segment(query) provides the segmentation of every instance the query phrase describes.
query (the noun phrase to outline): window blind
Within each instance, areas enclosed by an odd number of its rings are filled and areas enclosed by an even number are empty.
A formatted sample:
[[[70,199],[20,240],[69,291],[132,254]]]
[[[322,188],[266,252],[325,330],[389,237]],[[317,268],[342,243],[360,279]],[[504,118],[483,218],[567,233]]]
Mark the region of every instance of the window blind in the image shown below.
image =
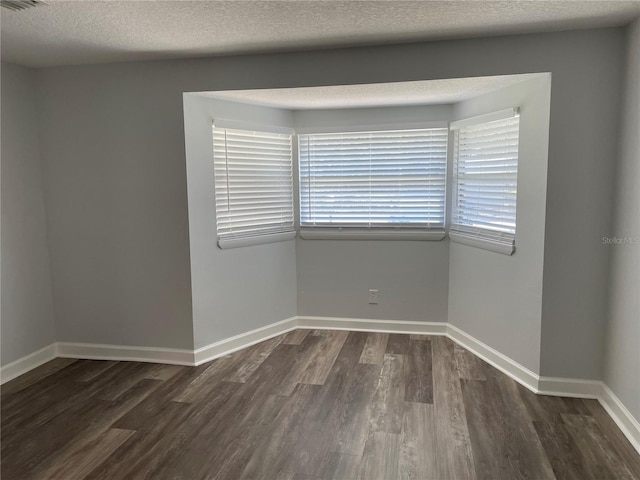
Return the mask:
[[[447,128],[311,134],[298,135],[300,179],[300,227],[331,227],[400,228],[423,227],[444,228],[447,145],[448,133]]]
[[[294,224],[292,170],[292,134],[286,134],[225,128],[213,126],[213,136],[216,212],[218,243],[221,248],[257,243],[282,239],[279,234],[287,233],[286,238],[291,238],[295,235]],[[257,240],[252,242],[246,239]]]
[[[468,234],[484,235],[499,241],[512,241],[516,230],[517,175],[518,167],[519,116],[513,115],[507,118],[461,127],[456,130],[454,149],[454,182],[455,188],[453,205],[452,230]]]

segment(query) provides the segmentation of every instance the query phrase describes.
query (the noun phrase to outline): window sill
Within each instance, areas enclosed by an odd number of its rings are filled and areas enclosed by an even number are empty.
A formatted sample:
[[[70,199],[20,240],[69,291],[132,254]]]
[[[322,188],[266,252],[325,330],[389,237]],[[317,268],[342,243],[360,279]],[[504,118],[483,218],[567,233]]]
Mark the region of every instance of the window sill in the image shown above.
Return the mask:
[[[418,231],[406,230],[371,230],[345,229],[336,228],[330,229],[310,229],[300,229],[300,238],[307,240],[373,240],[394,241],[398,240],[413,241],[437,241],[442,240],[445,236],[445,230],[422,230]]]
[[[515,250],[514,242],[506,240],[501,241],[493,239],[483,238],[479,236],[452,231],[448,232],[451,241],[462,244],[506,255],[512,255]]]
[[[237,238],[219,239],[217,243],[220,249],[229,249],[249,246],[272,243],[290,240],[296,237],[296,231],[291,231],[289,232],[284,232],[272,234],[258,235]]]

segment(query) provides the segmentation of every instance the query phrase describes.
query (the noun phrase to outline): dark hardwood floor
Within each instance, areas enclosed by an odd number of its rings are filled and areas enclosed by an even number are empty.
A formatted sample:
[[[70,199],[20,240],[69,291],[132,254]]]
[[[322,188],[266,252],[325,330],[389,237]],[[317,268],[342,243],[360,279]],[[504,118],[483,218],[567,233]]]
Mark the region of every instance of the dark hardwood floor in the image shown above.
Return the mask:
[[[290,479],[418,479],[423,480],[514,479],[640,479],[640,457],[596,401],[535,395],[446,338],[357,332],[298,330],[195,368],[143,363],[57,359],[2,386],[1,472],[3,480],[53,479],[65,480]]]

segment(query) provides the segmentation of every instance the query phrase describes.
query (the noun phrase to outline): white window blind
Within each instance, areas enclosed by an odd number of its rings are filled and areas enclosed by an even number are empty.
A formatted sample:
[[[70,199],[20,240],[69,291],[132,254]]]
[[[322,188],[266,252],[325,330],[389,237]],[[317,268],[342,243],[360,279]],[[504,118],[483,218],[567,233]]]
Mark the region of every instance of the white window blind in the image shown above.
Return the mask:
[[[298,135],[300,176],[300,227],[383,228],[444,228],[447,145],[448,133],[446,128],[422,129],[337,133],[308,134]]]
[[[213,133],[216,211],[218,244],[222,248],[227,248],[287,239],[295,237],[294,222],[292,174],[292,135],[288,134],[244,130],[228,128],[219,128],[214,125]]]
[[[456,130],[454,149],[454,195],[451,231],[465,235],[482,237],[493,241],[513,244],[516,228],[517,181],[519,132],[519,116],[513,114],[506,118],[461,127]]]

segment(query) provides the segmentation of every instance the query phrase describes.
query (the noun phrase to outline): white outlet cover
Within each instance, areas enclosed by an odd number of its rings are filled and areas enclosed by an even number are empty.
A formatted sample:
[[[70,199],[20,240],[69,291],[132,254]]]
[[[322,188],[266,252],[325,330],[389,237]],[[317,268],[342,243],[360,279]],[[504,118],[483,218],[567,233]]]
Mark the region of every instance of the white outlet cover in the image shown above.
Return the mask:
[[[372,304],[377,304],[378,302],[378,290],[370,289],[369,292],[369,303]]]

